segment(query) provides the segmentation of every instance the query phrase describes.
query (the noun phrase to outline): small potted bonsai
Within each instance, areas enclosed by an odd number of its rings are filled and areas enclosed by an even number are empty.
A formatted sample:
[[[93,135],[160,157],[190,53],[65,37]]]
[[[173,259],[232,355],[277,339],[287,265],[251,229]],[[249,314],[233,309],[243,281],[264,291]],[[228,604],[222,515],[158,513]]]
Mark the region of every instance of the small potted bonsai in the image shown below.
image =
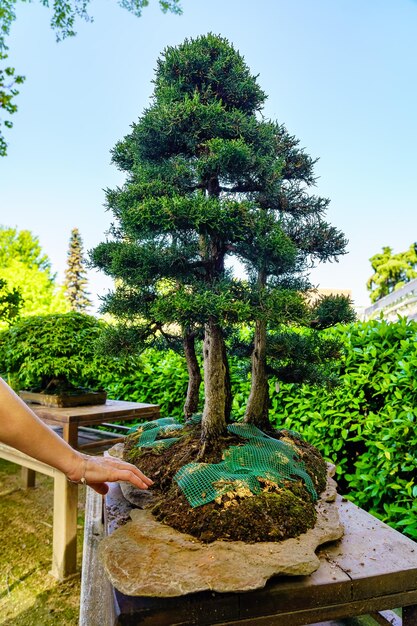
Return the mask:
[[[0,369],[10,375],[23,400],[48,406],[59,407],[106,403],[106,392],[99,389],[97,374],[100,368],[94,347],[102,328],[102,323],[92,316],[75,312],[26,317],[0,333]]]

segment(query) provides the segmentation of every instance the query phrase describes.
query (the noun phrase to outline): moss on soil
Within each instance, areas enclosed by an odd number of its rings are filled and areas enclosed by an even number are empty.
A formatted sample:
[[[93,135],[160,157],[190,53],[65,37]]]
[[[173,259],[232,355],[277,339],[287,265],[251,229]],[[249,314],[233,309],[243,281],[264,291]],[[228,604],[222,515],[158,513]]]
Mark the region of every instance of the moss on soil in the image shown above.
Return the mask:
[[[156,518],[182,532],[187,533],[205,542],[211,542],[217,539],[251,542],[262,541],[277,541],[298,536],[314,526],[316,519],[315,508],[311,496],[301,480],[289,480],[280,485],[267,480],[261,481],[262,492],[258,495],[251,494],[248,490],[237,489],[203,506],[192,508],[172,478],[182,466],[194,461],[203,461],[207,463],[217,463],[222,461],[222,452],[228,447],[245,443],[240,437],[231,434],[222,437],[217,448],[209,451],[200,459],[200,427],[187,426],[175,436],[181,435],[181,440],[168,448],[150,449],[135,447],[137,436],[128,436],[124,450],[124,458],[138,466],[146,474],[154,480],[153,490],[156,497],[152,511]],[[287,430],[275,430],[269,433],[291,445],[296,449],[312,479],[315,489],[319,493],[324,489],[326,482],[326,464],[317,449]]]
[[[20,487],[20,467],[2,460],[0,460],[0,609],[0,626],[77,626],[79,617],[80,574],[63,582],[58,582],[49,574],[52,555],[52,526],[53,482],[51,478],[37,474],[37,488],[25,490]],[[82,533],[80,529],[78,533],[78,565],[81,566]],[[84,489],[80,489],[80,504],[84,502]],[[79,517],[79,526],[83,525],[83,518]]]

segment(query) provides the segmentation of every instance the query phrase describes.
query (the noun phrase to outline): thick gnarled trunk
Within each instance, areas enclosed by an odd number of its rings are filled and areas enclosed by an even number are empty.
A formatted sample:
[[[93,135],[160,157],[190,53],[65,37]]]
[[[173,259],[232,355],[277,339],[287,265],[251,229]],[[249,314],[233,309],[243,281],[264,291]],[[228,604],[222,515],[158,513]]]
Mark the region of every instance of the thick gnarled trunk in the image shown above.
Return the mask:
[[[229,402],[228,397],[227,372],[227,368],[225,364],[225,350],[223,334],[221,329],[214,318],[211,318],[206,325],[205,330],[203,354],[204,352],[204,370],[205,402],[202,420],[202,442],[204,448],[213,446],[221,435],[225,433],[226,429],[226,412]]]
[[[195,348],[195,337],[194,333],[186,332],[183,341],[184,350],[189,378],[188,383],[186,399],[184,406],[184,416],[186,420],[198,411],[199,397],[199,392],[202,379],[200,368],[197,360]]]
[[[257,320],[255,328],[254,347],[251,359],[252,364],[251,379],[251,388],[245,415],[245,422],[254,424],[261,429],[270,427],[268,415],[269,409],[269,393],[268,380],[266,368],[266,320]]]

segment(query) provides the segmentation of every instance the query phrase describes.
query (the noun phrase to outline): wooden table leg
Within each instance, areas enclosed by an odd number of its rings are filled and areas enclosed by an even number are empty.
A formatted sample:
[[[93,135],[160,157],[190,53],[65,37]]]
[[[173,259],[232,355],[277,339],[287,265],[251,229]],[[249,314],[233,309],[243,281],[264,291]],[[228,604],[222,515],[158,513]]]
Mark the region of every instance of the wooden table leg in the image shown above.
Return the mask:
[[[71,423],[73,424],[63,424],[63,438],[68,444],[74,448],[77,448],[78,444],[78,424]]]
[[[70,483],[66,478],[64,474],[57,473],[54,478],[54,500],[53,523],[53,550],[52,569],[51,574],[55,577],[61,580],[76,571],[77,537],[78,488],[78,485]]]
[[[412,606],[403,607],[402,612],[403,621],[402,622],[402,626],[415,626],[417,623],[417,605],[410,605]]]
[[[22,484],[24,488],[30,488],[35,487],[36,477],[36,472],[33,470],[22,466],[21,470],[21,474]]]

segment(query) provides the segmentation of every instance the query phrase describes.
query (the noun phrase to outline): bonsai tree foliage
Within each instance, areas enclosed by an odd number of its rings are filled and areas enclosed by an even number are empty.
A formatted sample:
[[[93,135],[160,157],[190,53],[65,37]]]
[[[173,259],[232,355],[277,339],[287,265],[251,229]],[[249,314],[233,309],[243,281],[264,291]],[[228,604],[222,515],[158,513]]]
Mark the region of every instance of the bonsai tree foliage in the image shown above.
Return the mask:
[[[313,161],[280,123],[263,119],[261,113],[266,96],[241,56],[225,38],[209,34],[166,49],[157,64],[152,102],[129,133],[113,150],[113,162],[127,174],[122,188],[107,191],[107,204],[115,219],[111,239],[98,245],[91,254],[93,264],[116,279],[116,289],[105,300],[103,309],[125,322],[116,348],[134,343],[140,347],[146,339],[176,329],[182,337],[190,375],[190,390],[199,387],[195,340],[199,333],[203,336],[204,402],[202,421],[202,451],[210,449],[225,432],[231,409],[231,398],[226,336],[243,323],[253,326],[252,361],[252,388],[247,407],[246,421],[265,427],[268,417],[268,374],[274,362],[288,369],[289,357],[281,354],[286,342],[277,333],[278,329],[295,325],[324,328],[325,306],[310,308],[304,293],[311,288],[306,273],[318,261],[333,260],[345,252],[346,241],[342,233],[323,220],[329,200],[308,194],[314,184]],[[337,321],[337,311],[352,316],[349,302],[328,304],[327,320]],[[246,278],[239,278],[233,270],[234,259],[245,265]],[[275,333],[268,349],[268,332]],[[316,363],[320,351],[315,341]],[[307,336],[297,339],[308,345]]]
[[[94,347],[104,325],[94,317],[79,313],[72,313],[25,317],[6,330],[0,331],[0,370],[12,376],[18,387],[35,391],[67,391],[72,388],[80,386],[97,387],[99,383],[99,373],[104,364],[96,358]]]
[[[64,280],[65,295],[70,305],[72,311],[82,312],[92,305],[91,300],[87,297],[90,295],[86,288],[87,282],[85,264],[83,253],[83,243],[78,228],[73,228],[71,234],[67,259],[67,267],[65,273],[65,282]]]
[[[413,243],[405,252],[394,254],[392,248],[388,246],[384,246],[381,252],[372,256],[370,260],[374,273],[367,282],[367,288],[370,292],[370,298],[373,303],[394,291],[401,288],[404,284],[417,277],[417,243]]]

